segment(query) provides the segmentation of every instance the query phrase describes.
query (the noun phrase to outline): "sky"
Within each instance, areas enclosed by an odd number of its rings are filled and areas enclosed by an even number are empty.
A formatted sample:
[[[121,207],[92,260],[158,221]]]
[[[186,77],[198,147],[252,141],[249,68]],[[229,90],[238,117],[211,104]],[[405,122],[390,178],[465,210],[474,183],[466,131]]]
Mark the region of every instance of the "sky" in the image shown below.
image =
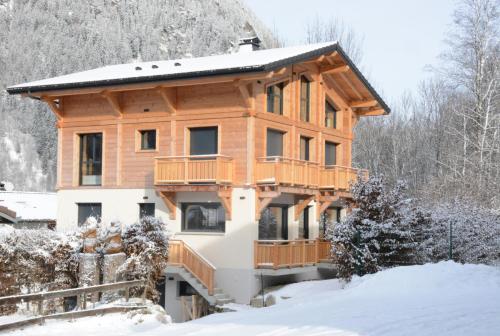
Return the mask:
[[[338,18],[351,28],[362,40],[362,62],[359,66],[368,77],[377,90],[389,102],[395,101],[406,92],[415,92],[418,88],[419,82],[431,75],[428,65],[439,65],[439,55],[446,47],[444,40],[452,22],[452,16],[457,0],[258,0],[243,0],[267,26],[285,40],[286,45],[304,44],[307,23],[318,17],[322,19]]]

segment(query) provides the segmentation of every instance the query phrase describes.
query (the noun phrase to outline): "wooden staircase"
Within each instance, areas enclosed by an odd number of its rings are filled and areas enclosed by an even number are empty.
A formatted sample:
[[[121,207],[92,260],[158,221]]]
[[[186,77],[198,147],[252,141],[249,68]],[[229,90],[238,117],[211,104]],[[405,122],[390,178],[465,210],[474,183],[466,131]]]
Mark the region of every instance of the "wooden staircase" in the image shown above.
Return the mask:
[[[235,301],[230,297],[224,293],[222,289],[215,287],[214,277],[216,269],[211,263],[198,253],[190,246],[186,242],[179,240],[169,240],[169,260],[166,272],[180,275],[188,283],[202,296],[208,301],[210,305],[221,305]]]

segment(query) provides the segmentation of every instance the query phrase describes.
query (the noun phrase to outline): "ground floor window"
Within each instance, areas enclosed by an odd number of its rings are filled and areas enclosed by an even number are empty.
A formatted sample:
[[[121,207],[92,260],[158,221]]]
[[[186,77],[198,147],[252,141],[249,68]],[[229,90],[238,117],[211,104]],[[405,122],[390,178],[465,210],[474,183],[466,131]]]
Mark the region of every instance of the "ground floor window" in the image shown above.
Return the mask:
[[[335,207],[328,207],[322,216],[321,223],[320,221],[319,236],[321,237],[325,237],[327,227],[330,223],[339,222],[340,222],[341,218],[341,208]]]
[[[178,284],[178,296],[186,296],[197,295],[198,293],[196,291],[188,282],[184,281],[179,281]]]
[[[259,222],[258,235],[260,240],[288,240],[288,206],[282,205],[271,205],[264,209],[261,215]]]
[[[155,215],[155,203],[140,203],[139,206],[139,215],[140,219],[144,218],[145,217],[154,217]]]
[[[78,226],[82,226],[86,222],[88,218],[93,217],[97,220],[99,221],[101,220],[102,208],[101,203],[79,203],[77,204],[78,208]]]
[[[182,231],[193,232],[225,232],[225,211],[223,207],[220,203],[182,203]]]

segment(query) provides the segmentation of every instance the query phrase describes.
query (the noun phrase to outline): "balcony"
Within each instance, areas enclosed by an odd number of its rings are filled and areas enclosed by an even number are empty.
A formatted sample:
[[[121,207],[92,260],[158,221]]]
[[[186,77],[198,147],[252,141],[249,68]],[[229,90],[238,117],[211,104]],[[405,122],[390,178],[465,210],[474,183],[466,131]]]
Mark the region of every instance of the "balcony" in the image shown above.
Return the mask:
[[[154,181],[155,185],[168,185],[191,184],[231,184],[233,180],[233,159],[229,157],[220,155],[200,155],[198,156],[189,156],[159,157],[155,158]]]
[[[254,242],[254,267],[257,269],[272,269],[276,270],[282,268],[292,268],[309,266],[317,264],[321,262],[332,262],[331,256],[331,242],[319,239],[306,239],[302,240],[259,240]]]
[[[325,166],[320,169],[320,189],[349,190],[350,184],[356,181],[358,174],[360,175],[362,180],[368,180],[368,170],[356,169],[351,167],[337,166]]]
[[[357,179],[359,173],[363,179],[368,179],[368,171],[357,169],[351,167],[335,166],[320,166],[314,162],[278,157],[266,157],[257,159],[256,166],[256,183],[261,185],[266,184],[298,186],[302,187],[338,190],[348,190],[351,182]]]
[[[313,188],[317,188],[319,184],[319,173],[318,164],[313,162],[291,159],[280,157],[266,157],[257,159],[256,166],[256,184],[268,184],[285,185],[306,187]]]

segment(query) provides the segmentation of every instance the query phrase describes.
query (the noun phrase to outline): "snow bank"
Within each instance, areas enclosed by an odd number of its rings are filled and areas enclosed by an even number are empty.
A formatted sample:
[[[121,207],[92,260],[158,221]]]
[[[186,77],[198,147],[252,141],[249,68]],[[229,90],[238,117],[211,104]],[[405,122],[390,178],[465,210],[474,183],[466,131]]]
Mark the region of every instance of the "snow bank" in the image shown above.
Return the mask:
[[[340,336],[355,335],[441,335],[500,335],[500,269],[482,265],[463,265],[449,262],[393,268],[375,274],[353,279],[351,283],[345,285],[339,280],[312,281],[285,286],[273,294],[278,298],[289,297],[288,299],[279,299],[277,305],[266,308],[243,309],[233,313],[215,314],[189,323],[165,325],[149,320],[144,324],[121,315],[83,319],[72,322],[50,322],[44,327],[33,327],[10,335],[51,335],[55,336],[69,334],[73,336],[100,334],[139,335],[212,335],[216,336],[235,335],[336,335]]]
[[[56,193],[46,192],[27,192],[15,191],[11,192],[3,191],[0,194],[0,206],[4,206],[11,210],[16,212],[16,216],[25,220],[55,220],[57,215],[57,198]]]

